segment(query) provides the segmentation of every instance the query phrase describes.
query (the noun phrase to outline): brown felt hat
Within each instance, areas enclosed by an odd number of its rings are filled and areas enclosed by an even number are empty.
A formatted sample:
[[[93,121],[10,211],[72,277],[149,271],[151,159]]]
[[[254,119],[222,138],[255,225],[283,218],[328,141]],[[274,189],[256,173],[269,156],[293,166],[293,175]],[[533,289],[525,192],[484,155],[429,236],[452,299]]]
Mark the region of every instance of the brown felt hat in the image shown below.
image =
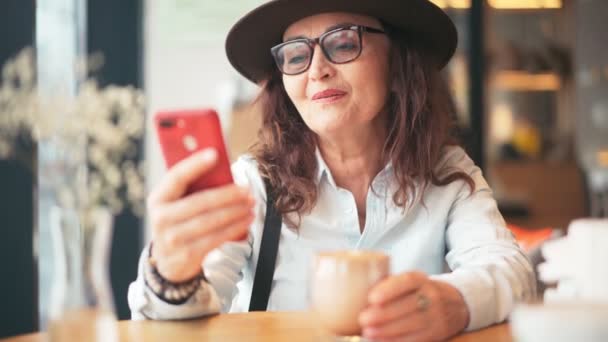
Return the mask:
[[[415,39],[423,47],[429,58],[433,58],[440,68],[446,65],[454,53],[457,43],[457,32],[451,19],[438,7],[427,0],[271,0],[256,8],[244,16],[231,28],[226,41],[226,51],[228,59],[238,72],[248,79],[255,83],[265,80],[276,67],[270,49],[281,42],[284,31],[293,23],[305,17],[328,12],[346,12],[367,15],[378,19],[394,28],[403,31],[409,39]]]

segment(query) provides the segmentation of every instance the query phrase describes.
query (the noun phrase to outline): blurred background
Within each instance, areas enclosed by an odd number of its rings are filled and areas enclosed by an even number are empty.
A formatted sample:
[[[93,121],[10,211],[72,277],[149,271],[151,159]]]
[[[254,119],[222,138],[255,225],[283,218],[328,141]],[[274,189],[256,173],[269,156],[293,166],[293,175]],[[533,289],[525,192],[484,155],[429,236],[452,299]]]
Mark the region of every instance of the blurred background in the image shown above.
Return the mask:
[[[608,0],[432,0],[452,17],[459,32],[458,51],[444,72],[453,93],[461,140],[492,186],[505,219],[522,240],[565,230],[572,219],[591,216],[608,216],[608,24]],[[100,52],[104,55],[104,66],[94,74],[102,85],[132,85],[145,90],[148,117],[160,109],[202,107],[214,107],[219,111],[231,158],[235,159],[255,141],[259,120],[258,109],[248,103],[257,95],[257,88],[238,75],[226,61],[223,45],[228,29],[237,18],[263,1],[259,0],[175,0],[171,1],[119,0],[3,0],[0,6],[0,64],[4,64],[26,46],[51,46],[75,41],[80,54]],[[41,168],[30,170],[15,160],[0,160],[0,264],[0,337],[36,331],[45,328],[49,286],[52,275],[44,265],[52,258],[49,238],[44,233],[44,222],[35,223],[37,208],[36,183],[46,172]],[[128,207],[115,217],[110,263],[110,273],[116,311],[120,319],[129,319],[126,295],[128,285],[136,276],[137,257],[147,237],[144,218],[138,218]],[[147,185],[156,184],[165,170],[154,132],[148,119],[146,132],[139,141],[139,152],[135,159],[146,160]],[[52,8],[68,18],[69,34],[53,34],[56,25],[41,16]],[[25,158],[37,158],[34,149]],[[530,239],[528,247],[532,250],[536,243]]]

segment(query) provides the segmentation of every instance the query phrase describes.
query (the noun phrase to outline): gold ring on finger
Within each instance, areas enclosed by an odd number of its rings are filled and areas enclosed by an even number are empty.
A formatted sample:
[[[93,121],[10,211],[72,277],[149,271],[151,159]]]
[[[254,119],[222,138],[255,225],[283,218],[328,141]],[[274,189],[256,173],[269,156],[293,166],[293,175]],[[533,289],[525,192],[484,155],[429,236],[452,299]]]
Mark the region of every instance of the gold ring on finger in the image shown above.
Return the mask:
[[[431,303],[429,298],[423,294],[422,293],[418,293],[416,298],[416,302],[417,306],[420,311],[426,311],[430,305]]]

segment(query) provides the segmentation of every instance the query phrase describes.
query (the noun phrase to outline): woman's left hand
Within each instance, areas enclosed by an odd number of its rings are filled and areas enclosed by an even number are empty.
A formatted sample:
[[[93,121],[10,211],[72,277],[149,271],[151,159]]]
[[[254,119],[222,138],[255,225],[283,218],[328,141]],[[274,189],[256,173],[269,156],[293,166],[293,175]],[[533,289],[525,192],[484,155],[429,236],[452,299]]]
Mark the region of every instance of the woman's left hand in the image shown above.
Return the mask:
[[[392,276],[383,280],[373,287],[369,294],[369,306],[360,314],[359,319],[362,326],[362,332],[364,337],[377,341],[429,341],[444,340],[460,332],[468,325],[469,317],[468,309],[460,292],[455,288],[447,283],[430,279],[426,274],[418,272],[409,272]]]

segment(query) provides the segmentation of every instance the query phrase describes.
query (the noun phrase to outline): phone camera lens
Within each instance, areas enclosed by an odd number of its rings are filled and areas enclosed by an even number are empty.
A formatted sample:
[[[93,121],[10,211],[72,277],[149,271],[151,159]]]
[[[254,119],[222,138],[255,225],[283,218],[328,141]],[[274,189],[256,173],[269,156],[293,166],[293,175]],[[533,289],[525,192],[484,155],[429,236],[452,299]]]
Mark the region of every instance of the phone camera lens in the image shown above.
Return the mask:
[[[161,120],[159,124],[161,128],[171,128],[175,126],[175,122],[172,120]]]

